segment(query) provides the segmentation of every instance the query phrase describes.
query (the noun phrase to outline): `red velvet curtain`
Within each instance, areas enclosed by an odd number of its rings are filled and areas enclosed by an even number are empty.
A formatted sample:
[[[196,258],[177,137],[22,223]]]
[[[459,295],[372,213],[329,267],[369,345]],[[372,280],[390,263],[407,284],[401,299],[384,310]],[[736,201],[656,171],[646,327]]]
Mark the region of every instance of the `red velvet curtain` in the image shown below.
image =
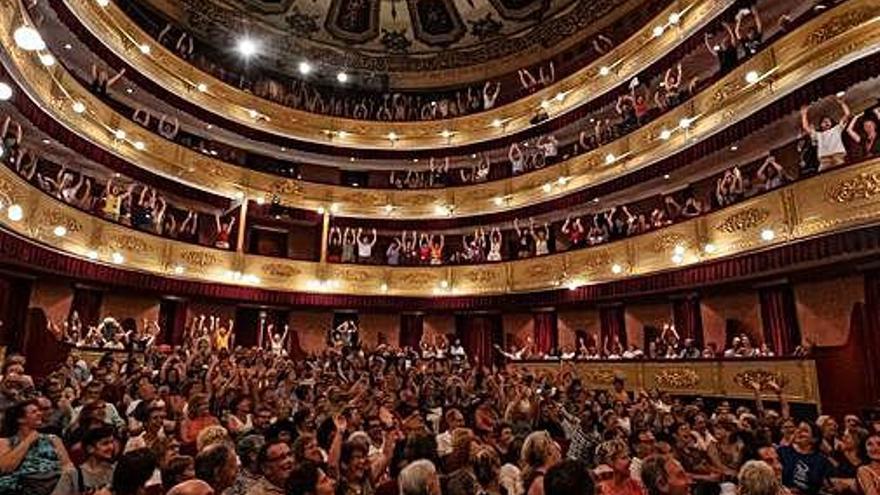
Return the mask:
[[[624,348],[628,345],[625,324],[625,312],[623,304],[615,304],[613,305],[604,305],[599,307],[600,325],[600,334],[601,340],[598,344],[601,349],[607,341],[609,348],[615,337]]]
[[[868,381],[868,386],[871,401],[880,400],[880,270],[871,270],[864,274],[865,307],[864,305],[865,326],[866,367],[865,371]]]
[[[15,350],[19,350],[23,347],[26,330],[27,314],[31,290],[31,281],[22,278],[3,275],[0,279],[0,320],[4,324],[0,328],[0,345],[5,345]]]
[[[672,303],[673,309],[673,319],[675,327],[682,339],[692,339],[699,348],[702,348],[704,340],[700,301],[698,295],[688,295],[683,297],[673,299]]]
[[[25,304],[24,308],[27,313],[27,330],[25,339],[21,344],[20,350],[27,357],[26,364],[26,372],[36,377],[43,377],[52,372],[59,364],[64,362],[71,347],[62,342],[48,330],[48,320],[43,308],[32,308],[28,310]]]
[[[759,297],[764,336],[764,340],[778,356],[790,355],[801,342],[801,337],[797,317],[793,291],[789,285],[778,285],[770,287],[764,287],[759,290]]]
[[[490,364],[493,360],[495,354],[493,348],[495,344],[501,344],[502,334],[502,324],[500,314],[469,313],[456,315],[456,337],[460,340],[472,363]]]
[[[184,299],[162,299],[160,303],[159,318],[158,322],[162,331],[156,343],[166,344],[176,346],[183,344],[183,337],[187,322],[188,306],[188,301]]]
[[[402,348],[408,347],[417,351],[420,349],[420,344],[424,330],[424,313],[400,313],[399,347]]]
[[[75,286],[68,320],[76,311],[82,324],[84,334],[89,326],[97,326],[99,321],[101,308],[103,299],[103,291],[97,289],[81,286]]]
[[[550,311],[538,311],[533,313],[533,338],[537,353],[546,354],[552,351],[558,351],[558,320],[556,310]]]

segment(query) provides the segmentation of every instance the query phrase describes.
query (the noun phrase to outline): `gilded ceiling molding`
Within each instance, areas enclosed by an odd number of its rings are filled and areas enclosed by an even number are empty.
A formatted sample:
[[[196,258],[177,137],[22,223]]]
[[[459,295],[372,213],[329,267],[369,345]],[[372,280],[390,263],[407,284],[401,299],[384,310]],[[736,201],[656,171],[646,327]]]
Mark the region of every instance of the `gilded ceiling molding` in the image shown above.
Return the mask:
[[[530,127],[530,121],[543,104],[551,119],[567,112],[627,81],[672,50],[729,7],[735,0],[694,0],[688,5],[677,4],[666,9],[658,17],[616,48],[584,68],[546,88],[519,100],[478,114],[450,119],[419,122],[371,122],[312,114],[268,101],[228,85],[197,69],[156,42],[113,3],[101,8],[94,0],[64,0],[66,6],[93,35],[136,70],[174,94],[225,119],[285,137],[346,148],[367,149],[427,149],[460,146],[503,137]],[[672,13],[680,13],[679,21],[657,37],[652,33],[658,22],[664,26]],[[141,51],[141,45],[149,46],[148,54]]]
[[[27,183],[7,167],[0,167],[0,184],[10,188],[6,195],[23,209],[22,219],[14,221],[6,214],[0,215],[0,226],[49,248],[104,263],[116,263],[122,268],[201,282],[256,286],[272,290],[384,296],[432,297],[437,296],[478,296],[533,292],[598,284],[665,271],[757,251],[816,236],[880,223],[880,198],[863,196],[844,203],[824,195],[823,191],[839,189],[864,177],[880,175],[880,158],[808,178],[698,218],[634,237],[594,247],[535,258],[479,265],[400,267],[309,262],[245,254],[175,241],[116,224],[73,208]],[[786,197],[795,205],[799,213],[795,224],[786,206]],[[67,229],[61,236],[57,231],[59,224]]]
[[[852,0],[822,15],[777,42],[683,105],[635,132],[595,150],[532,173],[482,184],[434,190],[357,189],[293,180],[236,166],[178,145],[148,131],[108,107],[75,80],[59,63],[46,69],[35,54],[14,48],[6,51],[4,63],[30,96],[57,120],[95,144],[151,172],[226,197],[268,198],[276,194],[283,204],[315,210],[333,207],[339,216],[411,219],[473,216],[511,210],[557,198],[653,164],[733,124],[822,75],[880,50],[879,5],[869,0]],[[12,31],[22,23],[22,14],[15,0],[0,0],[4,21],[0,22],[0,40],[6,46],[13,47]],[[752,72],[759,74],[758,83],[744,84],[746,75]],[[74,103],[83,103],[85,110],[77,114]],[[116,132],[121,129],[126,133],[122,140]],[[559,181],[562,171],[566,174],[564,184]]]

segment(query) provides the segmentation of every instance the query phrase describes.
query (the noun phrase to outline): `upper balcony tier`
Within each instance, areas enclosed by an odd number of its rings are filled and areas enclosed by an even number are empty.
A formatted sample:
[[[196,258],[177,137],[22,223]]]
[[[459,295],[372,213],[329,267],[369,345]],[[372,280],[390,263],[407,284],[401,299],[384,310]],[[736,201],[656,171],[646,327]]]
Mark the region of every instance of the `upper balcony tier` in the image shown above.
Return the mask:
[[[200,70],[155,41],[113,3],[103,7],[90,0],[68,0],[63,3],[86,28],[132,69],[187,102],[232,122],[284,137],[314,143],[330,144],[336,147],[362,149],[427,149],[466,145],[494,139],[530,128],[537,120],[546,121],[564,114],[628,81],[641,70],[659,60],[729,7],[734,1],[698,0],[688,5],[668,7],[657,18],[666,26],[670,15],[676,14],[677,23],[656,37],[653,25],[649,24],[608,53],[569,76],[512,103],[493,107],[488,111],[460,117],[422,122],[371,122],[347,118],[325,116],[290,108],[229,85]]]

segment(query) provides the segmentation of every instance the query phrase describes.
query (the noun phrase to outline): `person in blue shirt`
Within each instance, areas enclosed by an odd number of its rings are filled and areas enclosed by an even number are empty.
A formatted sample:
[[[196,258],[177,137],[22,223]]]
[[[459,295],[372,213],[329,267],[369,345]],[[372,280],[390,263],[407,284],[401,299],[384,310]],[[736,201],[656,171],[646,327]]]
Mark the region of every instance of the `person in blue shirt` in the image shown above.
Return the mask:
[[[829,459],[819,451],[818,446],[821,439],[820,429],[813,423],[802,421],[797,427],[792,444],[788,446],[782,446],[777,449],[782,466],[782,483],[797,495],[818,495],[823,488],[830,486],[830,478],[833,472],[833,466]]]

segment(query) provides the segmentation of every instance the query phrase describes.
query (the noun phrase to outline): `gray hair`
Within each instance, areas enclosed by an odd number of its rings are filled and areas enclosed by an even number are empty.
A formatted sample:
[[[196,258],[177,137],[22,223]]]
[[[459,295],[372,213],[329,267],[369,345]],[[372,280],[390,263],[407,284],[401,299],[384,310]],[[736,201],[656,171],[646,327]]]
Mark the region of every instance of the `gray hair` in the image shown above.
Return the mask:
[[[739,491],[740,495],[778,495],[781,489],[781,484],[772,467],[764,461],[750,460],[743,465],[738,473]]]
[[[401,495],[428,495],[431,493],[430,488],[432,477],[436,477],[437,473],[435,465],[430,461],[425,459],[421,459],[413,462],[408,465],[400,472],[398,482]]]

